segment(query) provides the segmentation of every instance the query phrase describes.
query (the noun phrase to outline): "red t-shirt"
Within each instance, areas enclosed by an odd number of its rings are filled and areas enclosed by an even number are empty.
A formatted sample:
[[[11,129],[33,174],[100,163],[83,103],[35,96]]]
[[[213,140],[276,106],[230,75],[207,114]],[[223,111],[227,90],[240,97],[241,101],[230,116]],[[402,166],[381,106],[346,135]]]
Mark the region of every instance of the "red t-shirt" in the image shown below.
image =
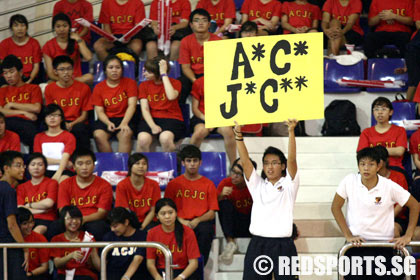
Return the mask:
[[[176,203],[178,210],[178,216],[184,219],[190,220],[203,215],[210,210],[219,211],[217,196],[217,192],[214,183],[210,180],[203,176],[199,179],[193,181],[189,180],[183,175],[182,175],[169,182],[165,191],[164,198],[171,198]]]
[[[103,0],[101,8],[99,18],[99,22],[103,24],[110,24],[111,30],[113,34],[123,35],[133,28],[136,24],[142,21],[145,17],[145,8],[143,2],[140,0],[129,0],[123,5],[118,4],[116,0]]]
[[[381,11],[386,10],[390,10],[394,13],[401,16],[413,17],[414,13],[414,5],[413,0],[401,0],[397,1],[393,0],[372,0],[371,5],[369,9],[369,13],[368,17],[371,18],[377,16]],[[381,20],[375,29],[376,32],[380,31],[393,32],[406,32],[411,33],[411,26],[403,24],[395,20],[391,23],[386,22],[388,21]]]
[[[233,0],[221,0],[215,5],[213,4],[211,0],[200,0],[197,4],[196,9],[201,8],[206,10],[210,13],[211,17],[212,20],[216,21],[217,25],[217,26],[221,27],[224,23],[224,20],[228,18],[235,19],[236,17],[236,11],[235,4]]]
[[[38,85],[30,84],[25,84],[19,87],[7,86],[0,89],[0,105],[4,107],[7,103],[12,102],[24,104],[31,104],[42,103],[42,95],[40,87]],[[24,115],[10,115],[6,117],[19,117],[28,120]]]
[[[420,130],[418,130],[412,134],[410,138],[409,152],[412,154],[419,154],[420,156]]]
[[[157,182],[151,179],[145,178],[144,184],[140,190],[136,190],[130,180],[130,176],[121,181],[117,185],[116,192],[115,207],[121,207],[128,208],[132,211],[135,212],[140,222],[143,222],[151,207],[154,207],[156,203],[161,197],[160,188]]]
[[[138,90],[139,94],[138,99],[147,99],[148,101],[150,112],[153,118],[164,118],[175,119],[183,121],[182,111],[179,106],[178,100],[181,89],[181,81],[171,78],[169,78],[174,90],[178,91],[178,98],[173,100],[169,100],[166,95],[165,90],[163,83],[157,84],[153,81],[146,81],[141,83]]]
[[[23,67],[23,76],[29,77],[33,69],[33,64],[42,62],[42,57],[41,48],[39,43],[35,38],[30,37],[27,43],[21,46],[16,44],[11,37],[10,37],[3,40],[0,44],[0,59],[3,60],[8,55],[12,54],[18,57],[22,61]]]
[[[93,14],[93,8],[91,3],[85,0],[78,0],[74,3],[71,3],[67,0],[59,0],[54,6],[53,12],[53,16],[59,13],[63,13],[69,16],[72,22],[72,28],[76,28],[77,32],[80,33],[84,27],[76,22],[75,23],[75,19],[83,18],[92,23],[94,21]],[[82,37],[86,42],[90,42],[91,37],[89,30],[86,35]]]
[[[133,97],[137,97],[137,85],[135,81],[129,78],[122,77],[118,86],[112,88],[107,85],[106,80],[101,82],[95,86],[91,100],[92,105],[96,106],[100,106],[104,107],[105,112],[108,118],[120,117],[124,117],[126,110],[128,106],[128,98]]]
[[[78,186],[76,179],[77,175],[69,178],[60,183],[59,187],[57,207],[59,209],[67,205],[73,205],[78,206],[84,217],[97,212],[99,208],[109,211],[111,208],[113,196],[112,187],[107,181],[97,176],[91,184],[83,189]]]
[[[58,56],[65,55],[71,57],[74,63],[73,72],[73,77],[78,77],[82,76],[81,61],[81,59],[79,49],[77,42],[74,43],[74,50],[72,54],[67,54],[66,49],[62,49],[57,42],[56,38],[54,38],[46,42],[42,49],[43,54],[47,55],[48,56],[53,60],[54,58]]]
[[[205,110],[204,101],[204,76],[196,80],[193,84],[191,94],[193,97],[199,101],[199,105],[198,108],[204,115]]]
[[[264,5],[260,0],[245,0],[242,5],[241,9],[241,13],[243,14],[247,14],[248,16],[248,20],[250,21],[254,20],[258,18],[262,18],[267,20],[271,20],[272,17],[275,16],[281,17],[281,13],[282,5],[280,1],[276,0],[272,0]]]
[[[414,8],[414,14],[413,18],[414,22],[417,21],[419,21],[420,19],[420,1],[415,1]]]
[[[357,151],[367,147],[374,147],[380,145],[386,147],[386,148],[403,147],[407,150],[407,136],[404,128],[395,125],[391,125],[390,129],[384,133],[378,133],[374,127],[370,127],[363,130],[360,136]],[[402,163],[403,156],[399,157],[395,157],[389,156],[389,166],[397,166],[403,168]]]
[[[71,155],[74,151],[76,147],[76,140],[73,134],[65,130],[63,130],[59,135],[55,136],[49,136],[44,132],[39,133],[35,136],[34,141],[34,152],[39,152],[48,157],[51,151],[53,151],[57,149],[61,149],[61,154],[66,153]]]
[[[73,121],[80,117],[83,111],[87,111],[92,110],[92,106],[90,103],[91,90],[90,90],[89,86],[81,82],[74,80],[73,84],[69,87],[65,88],[58,86],[56,82],[51,83],[46,86],[45,91],[45,104],[48,105],[54,103],[58,105],[62,108],[64,112],[64,116],[66,121]]]
[[[58,274],[65,275],[65,270],[70,270],[75,268],[75,275],[83,275],[88,276],[96,280],[98,279],[97,274],[90,265],[88,261],[80,263],[73,259],[71,259],[65,266],[64,268],[58,268]],[[73,251],[80,250],[80,248],[52,248],[50,251],[50,256],[52,259],[57,258],[61,258],[73,252]],[[64,233],[52,237],[51,242],[71,242],[65,237]],[[78,238],[82,241],[84,237],[85,233],[84,231],[80,231]],[[91,242],[95,242],[94,238]]]
[[[204,46],[199,43],[196,38],[195,34],[191,34],[181,39],[180,49],[179,60],[178,60],[180,64],[190,64],[192,71],[196,74],[204,74]],[[222,40],[221,38],[214,34],[210,32],[210,37],[208,41]]]
[[[342,6],[339,0],[327,0],[323,6],[323,12],[329,13],[333,19],[340,21],[343,26],[347,24],[349,16],[353,14],[360,14],[362,10],[362,4],[360,0],[353,0],[349,1],[347,6]],[[360,18],[358,18],[356,22],[352,27],[352,30],[362,35],[365,34],[364,33],[360,25]]]
[[[320,10],[318,6],[307,3],[303,5],[300,5],[295,2],[284,2],[282,6],[282,14],[288,15],[288,23],[296,28],[305,27],[312,28],[312,24],[314,20],[321,20],[321,14]],[[290,34],[291,32],[289,30],[283,29],[284,34]]]
[[[45,176],[41,183],[37,185],[33,185],[30,180],[22,184],[18,185],[17,190],[17,205],[24,205],[28,203],[38,202],[47,198],[54,200],[54,205],[45,213],[38,214],[34,214],[34,218],[37,219],[48,220],[52,221],[57,219],[57,210],[56,205],[57,199],[58,185],[57,181],[51,179]]]
[[[20,139],[19,135],[14,132],[7,130],[6,129],[4,137],[3,135],[3,138],[0,138],[0,152],[11,150],[21,152],[21,148]]]
[[[240,189],[235,185],[232,183],[232,179],[229,177],[224,179],[218,184],[217,190],[218,196],[222,191],[224,187],[231,187],[233,188],[232,193],[224,198],[230,200],[237,210],[239,212],[245,214],[249,214],[251,213],[252,203],[252,198],[246,186],[242,189]]]
[[[408,184],[405,177],[403,173],[390,169],[390,172],[389,179],[396,183],[408,191]],[[407,217],[407,207],[403,207],[401,211],[398,215],[397,217],[402,219],[406,219]]]
[[[174,2],[170,1],[170,7],[172,10],[172,22],[170,23],[176,24],[180,23],[182,19],[189,20],[189,16],[191,12],[191,6],[189,0],[176,0],[176,2]],[[153,0],[150,7],[150,15],[149,17],[151,20],[158,21],[158,12],[159,8],[158,7],[160,0]]]
[[[198,259],[200,255],[199,249],[196,237],[194,231],[190,228],[184,225],[183,226],[184,230],[183,237],[182,248],[178,247],[175,236],[175,232],[166,233],[162,228],[162,225],[159,225],[151,229],[150,229],[147,235],[147,242],[160,242],[167,246],[171,250],[174,265],[178,265],[175,269],[185,269],[188,265],[188,261],[192,259]],[[156,264],[157,269],[165,269],[165,259],[163,254],[160,250],[153,248],[147,248],[147,259],[157,259]]]
[[[47,248],[29,248],[29,264],[28,271],[32,271],[39,267],[42,263],[47,263],[49,259],[49,249]],[[28,243],[43,242],[41,243],[48,242],[46,238],[43,235],[36,232],[32,231],[29,235],[24,237],[24,241]]]

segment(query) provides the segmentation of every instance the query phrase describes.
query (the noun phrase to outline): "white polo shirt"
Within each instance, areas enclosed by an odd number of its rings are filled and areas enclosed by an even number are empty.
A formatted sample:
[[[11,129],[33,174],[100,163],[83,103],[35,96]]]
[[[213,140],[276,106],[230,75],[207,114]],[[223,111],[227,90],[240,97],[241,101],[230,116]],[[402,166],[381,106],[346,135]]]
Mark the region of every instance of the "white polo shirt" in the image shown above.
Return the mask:
[[[293,222],[293,209],[299,185],[299,177],[297,173],[293,181],[286,168],[286,176],[281,178],[274,185],[267,180],[262,179],[260,175],[259,176],[254,168],[249,180],[249,181],[245,178],[246,183],[253,200],[251,216],[250,232],[254,235],[273,238],[288,237],[292,236]]]
[[[394,206],[397,202],[400,206],[404,206],[410,197],[410,193],[397,184],[390,180],[379,175],[377,185],[369,191],[362,183],[360,174],[349,174],[341,181],[337,190],[337,194],[347,201],[347,215],[346,219],[348,227],[354,236],[359,236],[367,240],[391,240],[394,236]]]

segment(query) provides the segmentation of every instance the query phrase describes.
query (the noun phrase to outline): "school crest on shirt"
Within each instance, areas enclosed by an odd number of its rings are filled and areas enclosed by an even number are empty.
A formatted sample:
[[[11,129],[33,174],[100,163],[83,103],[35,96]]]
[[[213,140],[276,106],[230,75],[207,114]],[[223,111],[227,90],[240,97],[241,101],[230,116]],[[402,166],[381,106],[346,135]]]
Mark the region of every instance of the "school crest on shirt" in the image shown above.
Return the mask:
[[[376,205],[380,205],[381,203],[381,197],[375,197],[375,203]]]
[[[277,187],[277,190],[280,192],[284,191],[283,190],[283,188],[284,187],[281,186]]]

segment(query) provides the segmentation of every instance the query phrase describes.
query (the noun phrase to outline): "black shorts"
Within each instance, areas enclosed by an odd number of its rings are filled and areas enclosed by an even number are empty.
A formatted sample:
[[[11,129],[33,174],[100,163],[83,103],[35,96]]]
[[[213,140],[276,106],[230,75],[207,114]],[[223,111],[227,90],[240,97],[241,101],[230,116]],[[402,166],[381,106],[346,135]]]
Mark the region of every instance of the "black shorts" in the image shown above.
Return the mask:
[[[66,169],[64,171],[63,169],[62,175],[65,175],[71,177],[75,175],[76,175],[76,173],[70,170]],[[46,177],[51,178],[53,177],[56,171],[54,170],[46,170],[45,175]]]
[[[187,27],[180,29],[176,30],[174,34],[172,35],[170,40],[172,41],[176,41],[176,40],[180,41],[181,40],[185,37],[193,33],[190,27],[188,25]]]
[[[350,31],[346,32],[344,36],[345,36],[346,41],[348,44],[361,45],[363,44],[363,36],[357,32],[353,30],[348,30]]]
[[[107,125],[101,121],[100,120],[96,120],[93,124],[93,128],[92,129],[93,131],[98,130],[103,130],[112,136],[114,136],[120,131],[113,132],[109,132],[107,129]],[[121,123],[123,119],[124,118],[109,118],[109,119],[113,124],[114,122],[115,127],[118,127]],[[134,134],[135,128],[135,124],[133,120],[134,116],[128,125],[133,132]]]
[[[194,131],[194,129],[196,125],[201,124],[205,124],[205,122],[201,119],[195,116],[193,116],[190,120],[190,127],[191,135]],[[210,130],[210,134],[217,134],[217,128],[213,128]]]
[[[395,223],[396,223],[400,225],[402,229],[401,235],[402,237],[405,233],[407,229],[408,225],[408,219],[404,219],[397,217],[394,219]]]
[[[49,225],[53,222],[52,220],[38,219],[34,219],[35,225],[34,227],[41,225],[46,226],[48,228]]]
[[[165,131],[169,131],[173,133],[175,137],[174,141],[176,141],[180,139],[185,137],[185,126],[184,122],[176,119],[162,118],[156,118],[152,119],[156,122],[154,123],[162,128],[162,132]],[[152,135],[152,133],[151,129],[148,125],[145,120],[141,120],[138,125],[137,133],[144,132],[146,132]]]
[[[150,41],[155,41],[157,40],[157,36],[154,32],[152,28],[148,26],[146,26],[139,32],[134,36],[138,36],[135,38],[141,39],[144,45],[148,43]]]

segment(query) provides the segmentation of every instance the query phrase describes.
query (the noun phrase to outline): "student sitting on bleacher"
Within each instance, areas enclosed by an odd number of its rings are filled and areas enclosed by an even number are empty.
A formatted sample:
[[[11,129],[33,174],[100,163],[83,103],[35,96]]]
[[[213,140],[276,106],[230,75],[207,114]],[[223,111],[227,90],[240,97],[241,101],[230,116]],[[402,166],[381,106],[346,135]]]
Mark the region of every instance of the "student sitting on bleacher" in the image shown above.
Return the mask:
[[[416,90],[420,80],[420,56],[418,56],[419,47],[420,39],[420,35],[418,32],[420,28],[420,1],[415,1],[413,21],[414,21],[415,31],[411,38],[411,41],[407,45],[405,60],[406,67],[402,69],[396,69],[396,72],[399,73],[407,72],[408,76],[406,96],[408,100],[416,102],[420,102],[420,89],[418,93]]]
[[[163,198],[156,203],[156,215],[160,224],[150,230],[147,235],[147,242],[162,242],[172,252],[174,268],[173,272],[174,276],[173,280],[198,280],[202,278],[198,274],[198,259],[201,255],[197,244],[197,240],[193,230],[189,227],[180,223],[181,219],[177,216],[178,212],[177,207],[173,200],[167,198]],[[147,248],[147,267],[154,280],[161,280],[165,266],[165,259],[163,253],[154,248]]]
[[[36,121],[41,110],[42,98],[41,88],[37,85],[27,84],[22,80],[23,75],[22,71],[23,67],[22,63],[15,55],[8,55],[3,61],[1,66],[3,75],[8,85],[7,87],[0,88],[0,112],[6,116],[6,126],[12,131],[18,134],[22,142],[30,147],[31,152],[32,151],[33,143],[37,130]]]
[[[149,152],[154,136],[157,136],[164,152],[171,152],[175,150],[175,142],[185,136],[185,127],[182,112],[178,102],[181,89],[181,84],[179,80],[168,77],[169,69],[169,62],[159,55],[152,59],[147,60],[144,67],[144,77],[148,80],[141,83],[138,89],[141,108],[143,118],[138,125],[138,131],[136,152]]]
[[[118,183],[116,190],[115,207],[123,207],[134,212],[141,224],[140,230],[144,230],[154,225],[153,220],[155,216],[155,204],[161,197],[160,188],[157,182],[146,177],[146,174],[148,170],[148,159],[144,154],[138,153],[134,153],[128,157],[128,174],[126,178]]]
[[[169,1],[172,12],[172,18],[171,25],[169,31],[171,42],[170,53],[169,60],[177,60],[179,56],[180,41],[185,37],[191,34],[191,30],[188,25],[189,23],[189,16],[191,12],[191,5],[189,0],[173,0]],[[150,7],[150,15],[149,17],[152,21],[151,26],[156,36],[159,37],[160,35],[160,29],[158,19],[159,19],[158,12],[160,10],[159,5],[161,5],[161,0],[153,0]],[[166,22],[165,16],[163,21]],[[166,16],[166,13],[163,14]]]
[[[403,170],[402,161],[404,153],[407,148],[407,136],[404,128],[389,123],[393,113],[393,106],[389,99],[383,97],[379,97],[372,102],[372,113],[376,121],[376,125],[363,130],[360,136],[357,151],[367,147],[373,147],[380,145],[385,146],[389,154],[389,165],[397,167]]]
[[[41,234],[45,234],[49,225],[55,220],[57,219],[57,207],[56,207],[58,188],[58,182],[45,176],[45,173],[48,165],[46,157],[40,153],[34,153],[29,155],[27,163],[27,168],[32,180],[30,180],[17,186],[17,202],[19,207],[22,206],[30,210],[34,217],[35,226],[34,231]]]
[[[34,140],[34,152],[41,153],[47,158],[48,164],[46,175],[59,183],[71,176],[75,174],[68,169],[70,161],[69,160],[76,147],[76,139],[71,133],[66,130],[64,118],[64,113],[60,106],[54,103],[45,107],[44,112],[44,120],[47,130],[37,134]]]
[[[220,36],[223,35],[223,38],[230,38],[235,34],[227,32],[227,27],[235,21],[236,15],[236,11],[235,4],[233,0],[199,0],[196,7],[197,9],[200,8],[208,11],[211,16],[211,20],[216,22],[218,28],[216,33]]]
[[[414,5],[414,1],[410,0],[402,0],[398,1],[390,0],[386,1],[382,0],[372,0],[369,10],[369,16],[368,23],[371,28],[375,28],[375,32],[370,32],[366,35],[364,49],[365,54],[368,58],[372,58],[376,56],[378,51],[385,45],[390,44],[396,45],[400,52],[401,57],[405,57],[406,44],[409,42],[411,33],[411,27],[413,23]]]
[[[88,117],[88,111],[92,110],[92,106],[90,103],[91,89],[85,84],[72,78],[74,62],[69,56],[57,56],[53,61],[53,65],[54,71],[58,78],[58,80],[47,85],[45,89],[45,105],[54,104],[58,104],[64,112],[64,117],[66,129],[74,135],[76,139],[76,148],[90,149],[90,144],[89,129],[86,122]]]
[[[48,271],[49,249],[47,248],[29,248],[29,258],[28,269],[26,273],[28,279],[35,280],[42,280],[49,279]],[[27,209],[23,207],[18,207],[16,215],[16,219],[21,231],[24,238],[25,242],[47,242],[47,239],[41,234],[37,232],[32,230],[35,223],[33,214]],[[13,270],[10,274],[8,275],[13,275]]]
[[[101,241],[105,233],[109,231],[109,227],[105,221],[107,213],[111,209],[113,197],[112,187],[107,181],[93,174],[96,158],[94,153],[89,150],[76,150],[72,156],[73,165],[77,175],[69,178],[62,182],[59,186],[57,207],[61,212],[63,207],[69,205],[74,205],[79,208],[83,215],[83,228],[94,235],[96,240]],[[63,231],[55,221],[48,229],[48,236],[52,236]]]
[[[211,18],[209,13],[203,9],[195,9],[190,15],[190,26],[193,32],[194,33],[182,39],[180,48],[179,61],[182,71],[182,76],[178,79],[181,81],[182,87],[179,99],[180,103],[184,104],[191,91],[193,83],[200,77],[204,75],[204,42],[217,40],[221,40],[221,38],[214,34],[209,32]]]
[[[11,131],[6,129],[6,118],[4,114],[0,112],[0,152],[11,150],[21,152],[21,146],[20,139],[19,135],[14,132]]]
[[[18,14],[14,14],[9,21],[9,27],[12,32],[12,36],[3,40],[0,44],[0,62],[5,59],[6,56],[13,54],[21,59],[23,66],[23,80],[28,83],[32,83],[39,73],[40,65],[42,58],[41,48],[39,42],[35,39],[29,36],[27,32],[28,30],[28,22],[25,16]]]
[[[80,37],[89,45],[91,40],[91,36],[90,31],[87,27],[82,26],[75,22],[75,19],[83,18],[92,23],[94,19],[93,16],[93,6],[89,1],[85,0],[60,0],[55,3],[53,10],[53,17],[59,13],[63,13],[67,15],[71,19],[72,23],[72,28],[75,28]]]
[[[134,0],[104,0],[102,3],[99,17],[99,21],[103,26],[103,30],[119,38],[125,34],[144,19],[146,17],[144,5],[142,1]],[[156,37],[151,28],[147,26],[131,38],[127,45],[138,57],[145,45],[147,56],[149,58],[156,56],[157,52]],[[117,45],[107,39],[102,37],[94,43],[94,50],[98,57],[101,61],[105,60],[108,55],[108,51]]]
[[[417,199],[420,199],[420,129],[419,129],[411,135],[410,140],[409,153],[410,151],[415,168],[414,176],[412,186],[412,192],[413,196]]]
[[[395,242],[395,248],[399,249],[407,245],[412,239],[417,222],[419,213],[419,205],[415,198],[410,195],[410,193],[394,182],[377,174],[380,168],[380,159],[377,151],[373,148],[365,148],[357,152],[357,158],[359,174],[348,174],[340,183],[331,206],[331,210],[337,223],[342,231],[347,242],[357,246],[366,241],[374,241]],[[393,254],[392,248],[376,247],[353,247],[348,250],[346,256],[369,256],[373,257],[380,256],[385,256],[387,262],[381,264],[386,267],[386,271],[391,271],[391,258]],[[394,237],[394,206],[397,202],[401,207],[406,206],[409,208],[409,221],[407,229],[405,233],[402,237]],[[370,279],[396,279],[395,276],[377,275],[377,268],[376,264],[369,263],[372,265],[370,272],[374,274],[368,277]],[[347,214],[345,219],[342,211],[342,207],[347,199]],[[366,275],[366,263],[362,263],[363,270],[363,275]],[[353,279],[351,274],[356,270],[351,266],[351,272],[348,278]]]
[[[185,169],[184,173],[168,183],[165,193],[165,198],[169,198],[173,200],[177,206],[178,210],[178,219],[184,225],[193,229],[196,235],[200,252],[203,256],[205,265],[209,257],[212,241],[215,233],[214,228],[215,211],[219,211],[216,188],[213,182],[207,178],[199,174],[199,168],[201,165],[201,151],[196,147],[192,145],[187,145],[180,151],[181,162]]]
[[[222,253],[219,257],[220,261],[226,264],[231,264],[233,260],[233,256],[238,248],[234,238],[241,237],[251,237],[249,230],[251,216],[252,198],[247,187],[244,179],[243,168],[241,164],[240,159],[236,159],[232,164],[230,177],[223,179],[220,183],[217,188],[219,207],[220,208],[218,213],[221,226],[226,239],[227,243]],[[257,164],[251,160],[252,164],[256,170]]]
[[[73,75],[74,79],[87,84],[92,84],[93,80],[93,75],[90,73],[82,74],[81,61],[82,57],[86,61],[90,61],[92,58],[92,54],[85,42],[79,35],[80,34],[71,31],[71,20],[66,14],[60,13],[53,17],[52,24],[53,30],[56,35],[56,37],[46,42],[42,49],[46,72],[50,80],[57,81],[58,77],[53,68],[53,59],[60,55],[66,55],[70,56],[74,63],[74,68]]]
[[[191,119],[190,123],[190,127],[193,132],[191,137],[190,144],[200,147],[203,140],[211,133],[217,132],[223,136],[226,151],[230,164],[236,159],[236,143],[234,139],[234,135],[231,127],[223,127],[215,128],[211,129],[205,128],[204,105],[204,77],[201,77],[194,82],[193,87],[191,92],[192,98],[192,111],[194,116]]]
[[[107,257],[107,280],[127,280],[132,279],[145,280],[149,279],[149,274],[146,268],[146,248],[136,247],[114,247]],[[114,242],[137,242],[146,241],[146,233],[139,229],[140,225],[135,214],[122,207],[114,207],[109,213],[107,218],[110,225],[111,231],[105,234],[103,241]]]
[[[258,35],[273,35],[277,33],[277,30],[281,16],[282,6],[282,2],[275,0],[245,0],[242,5],[241,10],[242,17],[241,20],[242,24],[248,21],[255,21],[258,25]]]
[[[363,41],[363,31],[360,25],[360,21],[359,17],[362,9],[362,4],[360,0],[327,0],[322,9],[323,10],[321,27],[328,39],[328,48],[329,54],[339,55],[340,47],[346,43],[348,44],[361,45]]]
[[[50,254],[55,266],[58,270],[58,280],[72,279],[76,280],[80,279],[87,280],[96,280],[98,279],[96,271],[99,271],[100,267],[100,260],[97,252],[97,248],[51,248]],[[63,207],[60,214],[60,223],[64,226],[65,230],[64,233],[57,235],[52,238],[51,242],[95,242],[95,238],[87,231],[82,230],[84,219],[80,210],[76,206],[72,205]]]
[[[283,30],[283,34],[297,33],[301,33],[318,32],[319,21],[321,20],[321,12],[318,6],[311,4],[306,0],[296,0],[293,2],[284,2],[282,5],[282,10],[281,23]]]
[[[103,70],[107,78],[98,84],[94,89],[90,104],[94,105],[98,120],[96,120],[93,126],[93,135],[99,152],[112,152],[112,148],[109,140],[112,136],[116,136],[119,143],[118,152],[131,153],[132,137],[134,129],[134,125],[132,119],[136,109],[137,97],[137,85],[135,81],[129,78],[123,77],[123,63],[120,58],[114,55],[109,55],[103,63]]]

